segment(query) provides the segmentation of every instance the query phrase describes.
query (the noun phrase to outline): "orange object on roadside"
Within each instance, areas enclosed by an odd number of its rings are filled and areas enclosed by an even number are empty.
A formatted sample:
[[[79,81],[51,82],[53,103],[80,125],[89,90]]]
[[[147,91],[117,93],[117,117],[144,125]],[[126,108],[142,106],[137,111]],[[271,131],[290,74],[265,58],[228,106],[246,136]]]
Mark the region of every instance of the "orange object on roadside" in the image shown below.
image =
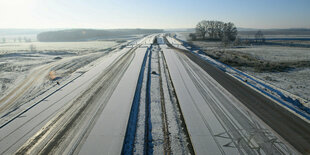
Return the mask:
[[[49,75],[50,80],[54,80],[56,78],[55,73],[57,72],[53,71],[51,71],[50,70]]]

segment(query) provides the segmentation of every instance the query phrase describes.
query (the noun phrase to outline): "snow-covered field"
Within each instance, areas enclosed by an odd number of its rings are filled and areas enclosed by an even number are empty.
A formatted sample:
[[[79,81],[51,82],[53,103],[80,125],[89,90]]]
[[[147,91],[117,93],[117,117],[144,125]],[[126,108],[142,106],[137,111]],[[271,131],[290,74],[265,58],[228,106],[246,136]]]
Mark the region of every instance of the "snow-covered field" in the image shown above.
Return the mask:
[[[298,68],[286,71],[287,72],[255,72],[246,68],[240,68],[244,71],[249,74],[259,78],[278,87],[303,98],[310,101],[310,67],[301,67],[303,68]],[[310,48],[289,47],[273,46],[252,46],[254,47],[243,48],[237,49],[237,51],[249,54],[259,59],[264,61],[277,62],[291,62],[306,61],[310,61]],[[235,48],[230,50],[236,50]]]
[[[294,47],[274,46],[263,45],[262,47],[261,45],[257,46],[253,45],[254,46],[245,46],[241,48],[224,48],[220,42],[211,41],[209,42],[199,41],[195,41],[194,44],[204,50],[219,50],[225,52],[225,51],[248,54],[260,60],[266,61],[277,62],[282,62],[303,61],[309,61],[310,59],[310,48]]]
[[[310,68],[301,68],[303,69],[298,69],[286,72],[267,72],[269,73],[264,72],[260,73],[261,72],[245,71],[247,74],[252,75],[273,85],[277,87],[287,91],[291,93],[309,101],[310,101]]]
[[[112,46],[116,44],[114,41],[91,41],[87,42],[23,42],[19,43],[7,42],[9,43],[0,44],[0,54],[8,54],[14,52],[20,52],[31,51],[30,46],[32,46],[33,45],[35,49],[33,51],[41,52],[48,51],[61,51],[61,50],[70,52],[74,53],[86,51],[90,51],[88,50],[94,51],[103,49],[103,47],[107,48]]]
[[[310,100],[310,71],[310,67],[302,67],[293,69],[283,72],[254,72],[253,69],[248,68],[244,67],[241,67],[242,70],[249,74],[259,78],[269,83],[287,91],[293,94],[301,97],[307,100]],[[271,62],[291,62],[310,61],[310,48],[287,47],[275,46],[256,46],[252,47],[244,48],[237,49],[237,51],[249,54],[261,60]],[[231,50],[236,50],[235,48]]]
[[[0,154],[60,154],[219,154],[289,154],[296,154],[294,149],[278,136],[261,120],[248,109],[235,97],[195,62],[178,52],[171,45],[181,48],[183,42],[170,37],[163,39],[164,35],[159,34],[149,36],[134,42],[103,47],[99,49],[90,49],[80,53],[67,50],[56,50],[57,55],[45,54],[34,51],[24,51],[18,59],[31,56],[39,62],[26,72],[25,79],[13,83],[8,94],[0,100],[0,113],[7,110],[20,101],[25,102],[25,96],[36,95],[34,90],[42,90],[50,88],[39,96],[4,115],[0,115],[0,131]],[[206,60],[210,61],[226,70],[228,74],[233,74],[242,78],[250,78],[234,69],[206,57],[201,56]],[[255,96],[249,93],[250,98],[255,98],[251,102],[257,106]],[[218,78],[229,76],[221,72]],[[248,79],[248,83],[257,82],[256,79]],[[41,87],[46,81],[50,83],[45,87]],[[164,44],[163,40],[168,40],[170,45]],[[6,56],[3,60],[10,62]],[[24,62],[30,62],[27,58]],[[241,90],[239,94],[245,94]],[[61,82],[58,86],[56,81]],[[258,87],[263,84],[257,83]],[[230,81],[227,85],[231,85]]]
[[[221,51],[227,51],[232,52],[237,54],[240,53],[246,54],[261,61],[267,62],[280,63],[297,63],[303,61],[310,62],[310,48],[295,47],[275,46],[266,46],[268,45],[260,46],[262,45],[254,46],[246,46],[243,48],[223,48],[219,42],[209,42],[195,41],[195,45],[199,46],[202,50]],[[288,70],[284,72],[256,72],[253,68],[249,67],[237,67],[250,75],[254,76],[263,80],[275,86],[285,90],[293,94],[305,99],[309,101],[310,91],[310,67],[300,67],[293,69]]]
[[[287,61],[310,61],[310,48],[287,47],[286,47],[278,46],[250,46],[250,47],[234,49],[226,49],[245,53],[249,54],[259,59],[266,61],[275,61],[277,62],[282,61],[280,62]]]
[[[120,44],[112,41],[92,41],[88,42],[49,42],[47,43],[43,42],[21,43],[6,43],[0,44],[0,111],[2,111],[14,108],[36,96],[53,86],[58,81],[60,83],[68,78],[74,72],[78,69],[88,65],[88,68],[92,66],[91,63],[101,57],[105,55],[114,49],[119,48]],[[9,97],[16,93],[19,94],[14,97]],[[87,66],[84,70],[86,70]]]

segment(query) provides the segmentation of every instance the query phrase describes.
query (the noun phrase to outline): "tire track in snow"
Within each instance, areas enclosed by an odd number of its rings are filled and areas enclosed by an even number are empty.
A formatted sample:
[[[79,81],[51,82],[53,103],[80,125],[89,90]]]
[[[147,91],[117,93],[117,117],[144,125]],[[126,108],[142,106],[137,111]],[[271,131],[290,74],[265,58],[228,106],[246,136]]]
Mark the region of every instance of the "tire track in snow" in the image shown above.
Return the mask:
[[[134,54],[134,49],[124,55],[118,60],[114,63],[110,65],[104,73],[97,78],[100,81],[95,81],[90,88],[83,93],[83,95],[79,97],[73,102],[68,107],[52,120],[42,128],[43,129],[39,132],[19,149],[16,153],[46,153],[52,151],[57,151],[56,147],[57,148],[63,140],[71,140],[65,138],[71,130],[75,131],[78,120],[83,118],[86,113],[94,106],[91,102],[96,95],[96,91],[97,92],[101,90],[100,84],[104,84],[104,87],[109,87],[110,83],[112,83],[107,81],[114,79],[114,81],[118,79],[113,77],[117,74],[121,74],[124,72],[118,72],[122,69],[126,68],[130,63],[132,59]],[[94,94],[90,96],[86,94]]]

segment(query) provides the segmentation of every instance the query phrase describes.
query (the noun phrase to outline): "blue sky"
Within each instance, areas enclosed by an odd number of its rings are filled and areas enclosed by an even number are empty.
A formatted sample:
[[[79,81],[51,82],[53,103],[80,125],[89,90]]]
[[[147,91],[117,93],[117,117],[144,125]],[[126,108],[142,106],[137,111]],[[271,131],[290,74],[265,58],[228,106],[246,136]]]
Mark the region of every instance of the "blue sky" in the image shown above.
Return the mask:
[[[159,0],[0,0],[0,28],[189,28],[193,27],[201,20],[220,20],[225,22],[232,21],[237,27],[256,28],[310,28],[310,0],[175,0],[171,1]]]

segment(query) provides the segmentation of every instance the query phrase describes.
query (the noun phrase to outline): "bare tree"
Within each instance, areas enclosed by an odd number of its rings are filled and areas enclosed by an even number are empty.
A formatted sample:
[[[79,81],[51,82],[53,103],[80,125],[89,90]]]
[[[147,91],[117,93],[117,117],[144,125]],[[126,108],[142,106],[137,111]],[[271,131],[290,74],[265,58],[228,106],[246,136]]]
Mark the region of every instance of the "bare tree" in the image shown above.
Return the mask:
[[[219,21],[208,21],[204,20],[200,22],[199,22],[196,27],[196,32],[197,36],[201,36],[203,40],[204,39],[206,38],[206,34],[208,34],[208,38],[210,39],[223,40],[224,37],[226,36],[230,41],[234,41],[236,39],[237,33],[237,29],[233,23],[229,22],[230,23],[226,23]]]
[[[230,41],[234,41],[235,40],[238,33],[237,29],[233,23],[229,22],[230,23],[225,23],[224,26],[223,30],[224,34],[224,36],[227,36]]]
[[[31,42],[31,38],[24,38],[24,41],[27,42]]]
[[[215,21],[207,21],[207,27],[209,38],[214,39],[215,31]]]
[[[207,21],[207,26],[208,34],[210,39],[222,39],[223,37],[223,31],[224,23],[220,21]]]
[[[2,42],[5,43],[6,42],[6,38],[2,38]]]
[[[29,46],[29,48],[31,52],[35,52],[36,50],[36,46],[32,44]]]
[[[258,43],[264,43],[265,42],[265,38],[262,32],[263,31],[258,30],[260,31],[257,31],[256,35],[255,33],[255,41]]]
[[[223,32],[224,22],[218,21],[217,21],[215,25],[215,30],[216,36],[218,39],[222,39],[224,35],[223,36]]]
[[[196,34],[194,33],[190,33],[189,36],[191,40],[196,40]]]
[[[226,48],[230,43],[231,41],[228,36],[224,35],[222,39],[222,43]]]
[[[236,37],[236,38],[233,44],[236,46],[242,45],[241,44],[241,38],[240,37]]]
[[[200,21],[196,26],[196,33],[197,35],[202,37],[202,39],[205,39],[206,34],[208,30],[207,27],[208,24],[207,21],[203,20],[204,21]]]

